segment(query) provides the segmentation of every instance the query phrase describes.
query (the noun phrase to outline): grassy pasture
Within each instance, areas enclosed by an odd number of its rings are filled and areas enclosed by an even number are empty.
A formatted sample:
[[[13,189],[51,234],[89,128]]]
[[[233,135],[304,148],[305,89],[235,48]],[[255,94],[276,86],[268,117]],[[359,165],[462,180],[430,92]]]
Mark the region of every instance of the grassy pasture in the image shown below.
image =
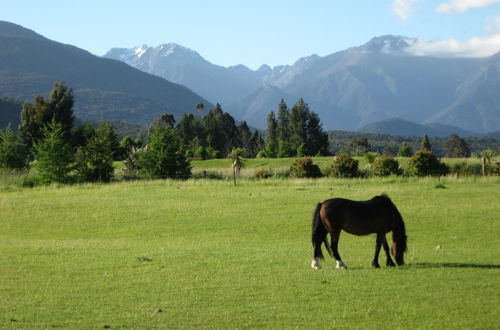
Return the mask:
[[[236,187],[229,181],[190,180],[185,182],[167,181],[143,181],[96,185],[55,186],[21,189],[11,186],[0,186],[0,328],[103,328],[106,324],[113,328],[481,328],[500,328],[500,254],[499,249],[500,215],[500,179],[496,177],[473,178],[442,178],[439,186],[436,179],[397,178],[353,180],[241,180]],[[310,269],[312,253],[310,238],[311,212],[317,202],[335,196],[356,199],[367,199],[382,192],[389,193],[405,219],[409,240],[409,249],[404,267],[371,269],[370,264],[374,246],[374,237],[357,237],[342,233],[339,249],[349,270],[337,270],[331,258],[325,260],[321,272]]]

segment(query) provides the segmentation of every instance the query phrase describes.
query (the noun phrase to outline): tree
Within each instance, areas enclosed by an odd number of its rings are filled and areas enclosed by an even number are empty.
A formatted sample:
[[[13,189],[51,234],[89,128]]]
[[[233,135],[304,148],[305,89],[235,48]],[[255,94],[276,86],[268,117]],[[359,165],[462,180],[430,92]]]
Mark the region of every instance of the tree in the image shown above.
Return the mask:
[[[113,147],[115,140],[113,134],[110,134],[110,125],[101,123],[99,127],[96,129],[94,134],[83,147],[78,148],[76,156],[76,165],[78,176],[82,181],[96,181],[109,182],[112,177],[114,172],[113,161]]]
[[[281,101],[278,107],[277,129],[276,136],[277,134],[277,139],[283,141],[288,141],[290,136],[289,119],[290,114],[288,110],[287,104],[285,103],[284,99],[281,99]]]
[[[5,130],[0,130],[0,170],[5,169],[13,169],[17,170],[26,167],[28,163],[27,160],[28,153],[22,139],[18,133],[14,132],[9,124]]]
[[[56,182],[65,183],[69,181],[69,174],[72,168],[72,163],[74,159],[73,147],[65,140],[63,126],[63,125],[54,119],[49,124],[42,129],[42,136],[40,140],[36,141],[34,145],[35,167],[38,171],[41,180],[47,183]]]
[[[243,148],[233,148],[229,154],[228,155],[231,161],[233,173],[233,178],[235,186],[236,184],[236,176],[239,175],[241,169],[245,167],[246,165],[246,161],[243,157],[246,152],[247,151]]]
[[[420,151],[421,150],[429,151],[433,152],[432,151],[431,145],[429,139],[427,135],[424,135],[421,145]]]
[[[173,128],[158,127],[153,129],[150,133],[147,146],[144,152],[140,153],[138,165],[142,167],[142,171],[150,178],[155,179],[188,179],[191,175],[191,165],[187,160],[179,138]]]
[[[297,151],[298,147],[302,144],[307,144],[307,123],[310,113],[309,106],[305,103],[302,97],[292,108],[290,114],[289,120],[290,134],[290,149],[293,151]]]
[[[66,87],[65,82],[59,81],[54,84],[47,101],[40,95],[36,96],[33,105],[25,102],[21,112],[21,123],[20,128],[21,134],[26,145],[30,148],[34,141],[41,138],[43,127],[47,125],[53,120],[61,125],[61,130],[65,141],[69,142],[71,138],[71,131],[73,126],[74,120],[73,108],[74,102],[73,94],[72,90]]]
[[[365,137],[359,137],[352,140],[351,141],[349,145],[350,150],[352,151],[354,155],[362,155],[366,153],[370,149],[370,145],[367,138]]]
[[[445,146],[448,152],[447,152],[446,156],[452,158],[456,158],[469,157],[470,155],[470,149],[466,141],[462,139],[456,134],[451,134],[448,138],[445,143]]]
[[[398,152],[398,156],[403,157],[411,157],[413,153],[413,151],[409,143],[407,142],[402,142]]]
[[[175,126],[175,118],[173,114],[167,113],[161,116],[153,121],[150,127],[150,131],[154,130],[156,128],[174,128]]]
[[[266,143],[266,155],[273,158],[277,156],[278,147],[277,134],[277,123],[274,112],[272,111],[268,114],[267,119],[267,127],[265,139]]]
[[[201,118],[202,116],[201,114],[204,109],[204,104],[202,103],[197,103],[195,107],[198,114],[198,117]]]
[[[237,126],[237,130],[239,139],[239,143],[242,148],[244,148],[249,154],[253,150],[252,141],[252,134],[246,122],[244,121]]]
[[[328,134],[323,131],[319,116],[315,113],[311,111],[308,118],[306,126],[306,153],[311,156],[320,155],[329,155],[329,147]]]

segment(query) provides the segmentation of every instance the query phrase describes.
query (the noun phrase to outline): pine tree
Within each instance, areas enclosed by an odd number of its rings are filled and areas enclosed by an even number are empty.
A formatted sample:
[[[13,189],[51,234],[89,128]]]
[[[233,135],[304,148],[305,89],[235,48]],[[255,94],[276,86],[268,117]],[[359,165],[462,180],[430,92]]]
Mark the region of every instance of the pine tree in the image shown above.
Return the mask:
[[[143,172],[150,178],[155,179],[164,179],[168,178],[175,179],[188,179],[191,175],[191,165],[187,160],[179,138],[176,133],[175,129],[160,127],[152,130],[149,136],[147,147],[145,151],[141,153],[139,160],[139,164],[142,168]]]
[[[38,171],[40,177],[45,183],[54,182],[64,183],[69,181],[69,175],[74,157],[73,149],[70,144],[65,140],[63,126],[62,124],[55,121],[55,119],[42,129],[42,138],[34,143],[35,166]]]
[[[18,133],[14,132],[9,124],[5,130],[0,130],[0,170],[5,169],[14,169],[16,170],[21,169],[27,166],[27,151],[22,139]]]
[[[324,132],[321,125],[319,116],[315,113],[311,111],[307,122],[306,151],[307,155],[313,156],[318,155],[329,155],[329,150],[328,134]]]
[[[267,122],[266,139],[265,137],[266,143],[266,155],[269,157],[276,157],[277,155],[277,150],[278,146],[277,139],[277,121],[275,117],[275,115],[273,111],[272,111],[268,114],[267,118]]]
[[[466,141],[462,139],[456,134],[451,134],[448,138],[445,143],[445,146],[448,151],[446,155],[448,157],[452,158],[456,158],[469,157],[470,155],[470,149]]]
[[[290,132],[290,149],[296,151],[301,144],[306,144],[307,138],[307,123],[310,113],[309,108],[302,98],[292,107],[289,120]]]
[[[430,143],[429,139],[427,135],[424,135],[420,150],[423,150],[432,152],[431,144]]]

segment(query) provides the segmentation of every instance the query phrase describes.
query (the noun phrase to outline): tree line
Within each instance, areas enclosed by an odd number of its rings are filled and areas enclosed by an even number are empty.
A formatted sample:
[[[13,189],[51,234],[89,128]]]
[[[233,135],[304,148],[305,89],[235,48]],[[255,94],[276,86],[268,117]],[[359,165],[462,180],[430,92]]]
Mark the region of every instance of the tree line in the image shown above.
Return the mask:
[[[87,122],[75,124],[73,91],[63,82],[56,82],[47,98],[37,95],[32,103],[25,102],[22,107],[19,130],[15,131],[10,127],[0,131],[0,169],[23,169],[31,164],[36,168],[39,182],[77,182],[110,181],[114,174],[113,161],[123,161],[123,178],[145,177],[186,179],[191,176],[190,160],[233,157],[236,153],[238,157],[300,157],[348,153],[352,155],[369,157],[370,153],[409,157],[415,153],[415,141],[391,141],[392,147],[387,146],[382,150],[377,146],[372,146],[372,135],[352,135],[355,133],[326,133],[323,129],[319,116],[300,98],[290,109],[282,98],[277,111],[268,113],[265,134],[258,130],[252,130],[245,121],[237,123],[231,115],[223,111],[219,104],[204,114],[204,104],[196,104],[196,113],[185,113],[177,123],[175,117],[168,113],[156,119],[149,128],[146,143],[138,139],[134,140],[128,136],[119,141],[112,124],[103,122],[97,125]],[[451,135],[445,142],[448,157],[468,157],[471,153],[468,143],[456,135]],[[434,151],[429,138],[424,136],[419,150]]]

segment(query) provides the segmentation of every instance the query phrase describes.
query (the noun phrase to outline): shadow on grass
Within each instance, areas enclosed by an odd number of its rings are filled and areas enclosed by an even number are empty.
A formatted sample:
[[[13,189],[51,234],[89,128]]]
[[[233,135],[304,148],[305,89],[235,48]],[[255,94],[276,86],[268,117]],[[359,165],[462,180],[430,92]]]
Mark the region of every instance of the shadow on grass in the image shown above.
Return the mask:
[[[467,268],[488,269],[500,269],[500,265],[494,264],[481,264],[461,263],[413,263],[409,264],[410,267],[423,268]]]

